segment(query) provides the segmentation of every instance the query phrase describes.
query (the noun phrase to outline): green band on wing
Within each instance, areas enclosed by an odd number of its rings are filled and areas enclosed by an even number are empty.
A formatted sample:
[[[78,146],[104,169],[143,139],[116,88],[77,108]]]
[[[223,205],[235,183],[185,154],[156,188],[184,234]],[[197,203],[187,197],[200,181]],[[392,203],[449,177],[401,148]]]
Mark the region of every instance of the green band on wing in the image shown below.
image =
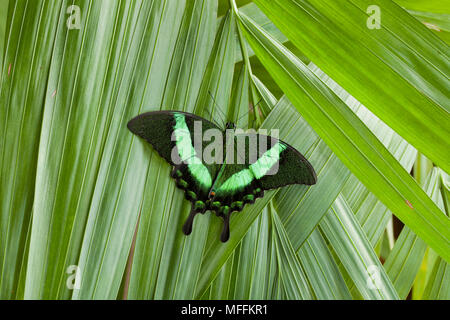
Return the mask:
[[[201,163],[200,159],[196,156],[196,152],[193,146],[192,139],[183,114],[178,114],[173,114],[176,121],[174,128],[175,141],[180,158],[182,162],[189,163]]]
[[[212,184],[212,179],[210,174],[207,168],[203,165],[201,161],[198,157],[193,145],[189,129],[186,123],[184,114],[176,113],[174,114],[175,122],[174,131],[175,137],[175,141],[177,148],[181,161],[188,165],[188,169],[192,176],[205,188],[210,188]]]
[[[254,177],[252,173],[249,169],[244,169],[239,172],[234,174],[223,183],[217,191],[218,195],[232,191],[241,189],[250,184],[254,179]]]
[[[276,143],[272,148],[268,150],[254,163],[250,165],[248,169],[241,170],[240,172],[234,174],[223,183],[218,190],[217,190],[219,194],[228,192],[245,188],[247,186],[255,179],[259,179],[268,173],[279,160],[280,154],[288,147],[281,143]]]
[[[281,143],[276,143],[272,148],[268,150],[254,163],[249,166],[250,169],[255,177],[255,178],[259,179],[268,173],[279,160],[280,154],[288,147]]]

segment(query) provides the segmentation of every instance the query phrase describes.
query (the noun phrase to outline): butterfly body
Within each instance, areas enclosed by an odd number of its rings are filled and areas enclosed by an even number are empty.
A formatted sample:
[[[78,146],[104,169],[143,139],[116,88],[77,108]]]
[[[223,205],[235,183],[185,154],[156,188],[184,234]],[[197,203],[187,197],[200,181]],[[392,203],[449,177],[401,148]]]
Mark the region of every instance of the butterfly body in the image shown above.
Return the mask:
[[[128,128],[134,133],[149,142],[154,148],[173,168],[171,175],[175,180],[176,186],[184,191],[186,199],[191,202],[191,211],[183,227],[183,232],[187,235],[191,233],[195,215],[211,211],[223,219],[224,224],[220,241],[225,242],[229,239],[230,230],[229,226],[231,213],[242,211],[246,204],[252,204],[259,198],[264,197],[264,190],[274,189],[288,184],[305,184],[310,185],[316,183],[316,175],[311,165],[298,151],[284,142],[269,136],[256,134],[255,138],[238,136],[228,140],[226,131],[235,130],[235,124],[228,122],[225,129],[221,129],[211,122],[193,114],[177,111],[157,111],[139,115],[128,123]],[[203,152],[211,148],[210,141],[199,135],[198,128],[202,128],[200,134],[208,130],[222,132],[222,136],[216,139],[220,146],[215,149],[214,156],[222,161],[207,161]],[[246,148],[260,150],[256,156],[250,152],[244,152]],[[222,157],[217,157],[217,153],[221,153]]]

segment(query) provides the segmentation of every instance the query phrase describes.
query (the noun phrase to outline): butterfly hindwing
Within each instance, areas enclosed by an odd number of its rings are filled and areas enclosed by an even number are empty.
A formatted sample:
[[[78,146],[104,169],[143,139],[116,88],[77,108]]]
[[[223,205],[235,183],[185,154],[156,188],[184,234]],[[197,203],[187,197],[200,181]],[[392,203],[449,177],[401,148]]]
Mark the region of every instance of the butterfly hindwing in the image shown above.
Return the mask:
[[[234,146],[226,146],[233,149],[233,153],[235,156],[233,164],[227,162],[223,171],[217,178],[214,184],[215,198],[214,200],[220,202],[222,207],[230,207],[232,211],[240,211],[246,203],[253,203],[258,197],[262,197],[265,190],[274,189],[291,184],[301,184],[310,185],[315,184],[317,179],[313,168],[309,162],[295,149],[288,144],[282,141],[272,137],[258,134],[254,134],[253,142],[249,142],[251,138],[242,139],[238,134],[235,138]]]

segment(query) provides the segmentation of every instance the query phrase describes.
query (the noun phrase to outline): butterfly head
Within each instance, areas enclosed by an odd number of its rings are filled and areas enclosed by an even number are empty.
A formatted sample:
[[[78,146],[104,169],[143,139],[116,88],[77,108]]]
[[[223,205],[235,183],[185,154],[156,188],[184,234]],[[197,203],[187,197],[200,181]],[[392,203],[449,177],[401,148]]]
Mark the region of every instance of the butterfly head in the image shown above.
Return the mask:
[[[235,123],[231,122],[227,122],[226,125],[226,129],[230,129],[235,130],[236,128],[236,127]]]

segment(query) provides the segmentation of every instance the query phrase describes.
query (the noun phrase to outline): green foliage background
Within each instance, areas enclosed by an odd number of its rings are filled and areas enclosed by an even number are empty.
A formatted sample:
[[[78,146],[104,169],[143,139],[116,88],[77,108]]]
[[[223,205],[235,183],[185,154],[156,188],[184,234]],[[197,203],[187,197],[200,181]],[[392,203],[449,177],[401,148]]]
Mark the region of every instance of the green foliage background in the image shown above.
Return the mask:
[[[0,131],[0,299],[406,299],[450,299],[450,231],[449,208],[450,136],[449,25],[450,5],[441,1],[391,0],[262,0],[248,1],[176,0],[128,1],[58,0],[0,0]],[[231,219],[232,238],[224,245],[217,239],[222,222],[209,214],[196,218],[193,235],[186,237],[180,231],[190,207],[169,176],[170,167],[146,144],[131,134],[126,127],[127,121],[141,112],[164,109],[183,110],[220,121],[222,114],[235,121],[251,111],[237,126],[280,129],[280,137],[295,147],[311,161],[319,177],[316,186],[292,186],[272,191]],[[68,6],[80,6],[81,29],[67,29]],[[368,29],[368,6],[377,4],[381,13],[381,29]],[[78,266],[78,279],[73,290],[67,284],[72,282],[70,266]],[[393,214],[405,224],[399,235],[394,232]],[[217,104],[209,97],[210,90]]]

